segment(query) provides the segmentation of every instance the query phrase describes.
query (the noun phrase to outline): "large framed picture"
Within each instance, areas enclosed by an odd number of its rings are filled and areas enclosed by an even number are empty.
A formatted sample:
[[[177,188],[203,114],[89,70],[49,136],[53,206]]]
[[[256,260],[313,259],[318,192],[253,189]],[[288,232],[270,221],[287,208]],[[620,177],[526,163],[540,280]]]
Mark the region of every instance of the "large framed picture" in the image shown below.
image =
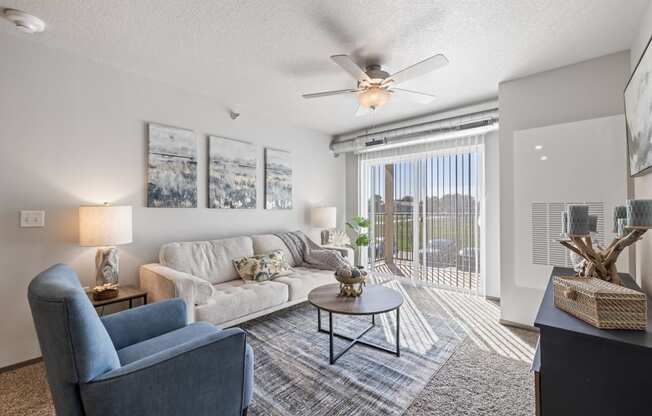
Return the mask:
[[[291,153],[281,150],[266,148],[265,151],[265,209],[292,209],[292,164]]]
[[[148,165],[147,207],[174,208],[197,208],[197,152],[194,131],[153,123],[148,124],[149,138]]]
[[[208,189],[209,195],[209,208],[234,209],[255,209],[257,204],[256,186],[257,150],[255,145],[241,141],[214,136],[209,136],[209,167],[208,171],[209,185]]]
[[[636,176],[644,175],[651,172],[652,162],[652,53],[650,49],[650,41],[647,45],[624,91],[625,110],[627,134],[627,142],[630,176]]]

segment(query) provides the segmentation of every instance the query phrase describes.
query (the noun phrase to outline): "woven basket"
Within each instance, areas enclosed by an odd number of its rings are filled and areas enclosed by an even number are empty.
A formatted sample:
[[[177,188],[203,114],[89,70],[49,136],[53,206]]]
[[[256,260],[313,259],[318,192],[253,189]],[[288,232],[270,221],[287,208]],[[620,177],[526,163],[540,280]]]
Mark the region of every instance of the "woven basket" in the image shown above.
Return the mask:
[[[555,306],[588,323],[600,329],[614,329],[645,330],[647,326],[647,298],[643,293],[617,285],[595,278],[573,277],[563,277],[553,276]]]

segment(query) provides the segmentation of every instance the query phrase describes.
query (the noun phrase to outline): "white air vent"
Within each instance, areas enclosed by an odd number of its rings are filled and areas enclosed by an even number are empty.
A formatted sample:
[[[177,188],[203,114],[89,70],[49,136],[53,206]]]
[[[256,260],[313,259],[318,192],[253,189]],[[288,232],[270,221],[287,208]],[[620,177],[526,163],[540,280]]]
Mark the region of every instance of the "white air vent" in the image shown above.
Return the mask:
[[[605,238],[604,225],[604,202],[537,202],[531,204],[531,225],[532,247],[532,263],[539,265],[559,266],[566,267],[572,267],[569,251],[556,241],[560,237],[561,231],[561,213],[565,210],[568,205],[579,204],[585,204],[589,205],[589,211],[590,215],[597,215],[598,219],[597,232],[594,236],[594,243],[604,245]]]

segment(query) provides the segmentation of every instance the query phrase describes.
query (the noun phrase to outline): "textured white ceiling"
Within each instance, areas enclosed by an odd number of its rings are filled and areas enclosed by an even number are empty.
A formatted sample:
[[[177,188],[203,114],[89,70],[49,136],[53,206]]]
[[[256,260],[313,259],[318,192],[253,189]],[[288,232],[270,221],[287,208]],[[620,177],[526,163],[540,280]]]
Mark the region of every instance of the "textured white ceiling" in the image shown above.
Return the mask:
[[[216,99],[216,112],[231,106],[244,115],[253,113],[333,134],[495,97],[500,81],[546,70],[629,48],[648,0],[444,0],[336,0],[331,1],[291,0],[195,0],[191,1],[131,0],[4,0],[0,7],[15,7],[39,16],[49,25],[47,31],[29,39],[60,48]],[[437,53],[445,53],[451,62],[446,68],[405,84],[405,88],[436,94],[438,98],[426,107],[396,98],[372,116],[354,118],[356,106],[355,97],[342,96],[306,101],[299,96],[303,93],[352,87],[353,81],[327,57],[340,53],[350,54],[361,64],[380,62],[392,72]],[[0,25],[0,32],[22,37],[8,23],[3,21]]]

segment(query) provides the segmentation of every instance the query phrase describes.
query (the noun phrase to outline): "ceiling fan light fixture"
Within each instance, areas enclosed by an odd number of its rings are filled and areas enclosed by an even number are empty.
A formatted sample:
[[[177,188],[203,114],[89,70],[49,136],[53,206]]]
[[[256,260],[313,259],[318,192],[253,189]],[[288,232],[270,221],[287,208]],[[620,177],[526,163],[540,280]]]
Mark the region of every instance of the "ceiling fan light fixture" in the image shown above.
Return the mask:
[[[13,23],[19,31],[28,34],[33,34],[43,32],[46,26],[44,22],[37,17],[19,10],[6,8],[8,9],[0,9],[1,13],[1,16]]]
[[[358,94],[358,100],[360,105],[367,108],[375,109],[385,104],[389,99],[391,95],[391,91],[381,87],[373,86],[366,89]]]

